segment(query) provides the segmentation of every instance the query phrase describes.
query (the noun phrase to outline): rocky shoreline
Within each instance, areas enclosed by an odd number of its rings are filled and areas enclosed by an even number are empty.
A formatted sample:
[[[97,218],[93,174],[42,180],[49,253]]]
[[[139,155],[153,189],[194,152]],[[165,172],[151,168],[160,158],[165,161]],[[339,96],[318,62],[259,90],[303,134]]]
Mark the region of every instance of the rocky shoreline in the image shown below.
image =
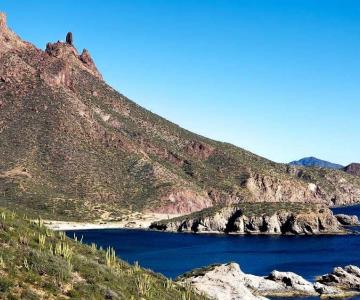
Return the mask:
[[[174,232],[207,233],[248,234],[264,234],[279,235],[283,234],[304,235],[337,234],[345,234],[350,232],[346,226],[355,226],[359,225],[359,219],[355,216],[350,216],[342,214],[334,215],[330,209],[321,205],[299,204],[292,204],[266,203],[267,207],[260,203],[246,203],[236,206],[206,209],[200,212],[171,219],[158,221],[152,223],[149,228],[155,230]]]
[[[324,298],[343,298],[356,295],[360,295],[360,268],[350,265],[343,267],[335,267],[331,273],[317,277],[314,283],[307,281],[303,277],[291,272],[282,272],[274,270],[268,276],[258,276],[244,273],[236,262],[235,263],[220,264],[194,270],[177,278],[177,282],[184,285],[190,285],[198,292],[207,296],[212,299],[219,300],[263,300],[269,297],[301,297],[316,296]]]

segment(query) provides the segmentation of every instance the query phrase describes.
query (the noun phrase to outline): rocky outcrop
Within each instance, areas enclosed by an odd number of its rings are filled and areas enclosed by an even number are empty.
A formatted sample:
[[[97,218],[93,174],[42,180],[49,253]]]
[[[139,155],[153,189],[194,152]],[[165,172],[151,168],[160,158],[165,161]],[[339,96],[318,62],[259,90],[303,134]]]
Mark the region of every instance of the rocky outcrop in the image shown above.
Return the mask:
[[[332,297],[336,297],[336,295],[340,295],[344,293],[339,289],[335,287],[328,286],[320,283],[321,282],[316,282],[314,285],[314,289],[322,296],[331,298]]]
[[[360,290],[360,267],[349,265],[344,267],[338,267],[334,268],[332,272],[328,274],[320,276],[316,281],[327,286],[337,287],[338,288],[348,290]]]
[[[254,299],[267,299],[264,297],[282,297],[319,296],[327,298],[341,298],[360,294],[360,268],[350,265],[343,268],[339,267],[335,268],[332,273],[319,277],[315,283],[311,283],[300,276],[292,272],[281,272],[274,270],[267,276],[258,276],[244,273],[236,262],[227,264],[220,264],[194,270],[183,275],[177,278],[177,282],[183,285],[189,285],[195,288],[198,292],[206,295],[212,299],[218,300],[231,299],[241,300]]]
[[[338,222],[336,218],[329,209],[315,205],[306,205],[302,206],[291,204],[281,205],[277,203],[267,203],[266,205],[259,203],[247,203],[242,205],[215,209],[214,208],[206,209],[201,212],[182,217],[152,223],[150,229],[178,232],[213,232],[226,233],[249,234],[320,234],[341,233],[345,232]]]
[[[344,168],[343,170],[348,173],[355,176],[360,176],[360,164],[358,163],[353,163],[349,165]]]
[[[280,288],[276,290],[270,291],[272,290],[264,290],[264,293],[268,293],[270,295],[278,294],[283,295],[289,294],[292,295],[316,295],[316,292],[314,288],[313,284],[306,280],[302,277],[292,272],[280,272],[275,270],[270,273],[265,279],[279,284]]]
[[[360,225],[358,217],[355,215],[337,214],[335,216],[340,224],[346,226],[355,226]]]
[[[295,273],[274,271],[269,275],[264,277],[247,274],[242,271],[237,263],[215,265],[202,269],[198,269],[183,275],[178,278],[178,282],[182,284],[188,284],[194,287],[197,291],[205,294],[212,299],[265,299],[265,297],[270,297],[313,296],[318,295],[312,283],[309,282]]]
[[[55,43],[47,43],[45,51],[49,55],[57,58],[62,59],[62,61],[66,63],[65,66],[68,67],[72,66],[74,64],[86,70],[93,75],[101,79],[102,79],[102,75],[101,75],[92,59],[90,53],[86,49],[79,55],[76,49],[73,44],[73,36],[70,31],[66,36],[66,43],[59,41]]]
[[[241,275],[242,273],[238,264],[232,263],[230,264],[213,266],[209,269],[200,271],[202,273],[191,276],[193,275],[186,275],[178,280],[179,284],[191,285],[197,292],[207,295],[210,299],[219,300],[253,300],[266,299],[262,297],[254,295],[245,285],[241,280]]]
[[[72,46],[73,46],[73,37],[72,32],[68,32],[66,36],[66,43]]]

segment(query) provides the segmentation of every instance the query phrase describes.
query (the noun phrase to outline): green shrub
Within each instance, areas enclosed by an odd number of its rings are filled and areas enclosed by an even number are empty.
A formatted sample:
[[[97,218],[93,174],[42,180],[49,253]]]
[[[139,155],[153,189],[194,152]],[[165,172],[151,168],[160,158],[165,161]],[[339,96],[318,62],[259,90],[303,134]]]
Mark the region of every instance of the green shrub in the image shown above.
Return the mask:
[[[47,275],[56,277],[59,281],[66,281],[70,279],[71,275],[71,270],[69,264],[62,258],[58,256],[55,256],[49,253],[36,250],[30,250],[27,261],[31,270],[41,275]]]
[[[10,290],[10,289],[14,284],[10,279],[6,278],[0,278],[0,292],[6,292]]]

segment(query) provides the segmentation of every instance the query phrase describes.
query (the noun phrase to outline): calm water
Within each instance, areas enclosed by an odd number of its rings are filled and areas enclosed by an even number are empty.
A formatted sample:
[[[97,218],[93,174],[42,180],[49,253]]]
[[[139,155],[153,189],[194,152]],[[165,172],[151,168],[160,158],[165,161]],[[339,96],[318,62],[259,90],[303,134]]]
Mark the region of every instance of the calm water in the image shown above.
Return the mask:
[[[84,242],[89,243],[94,242],[98,245],[104,247],[111,246],[115,248],[119,256],[131,263],[138,261],[140,265],[173,278],[185,272],[195,268],[215,263],[222,263],[234,261],[240,264],[242,270],[248,273],[259,275],[265,275],[275,269],[282,271],[292,271],[312,281],[315,276],[327,273],[334,267],[352,264],[360,266],[360,235],[332,236],[233,236],[202,234],[181,234],[134,230],[117,230],[80,230],[75,232],[78,237],[83,236]],[[337,213],[357,214],[360,218],[360,206],[333,209]],[[68,231],[68,236],[73,236],[74,232]]]

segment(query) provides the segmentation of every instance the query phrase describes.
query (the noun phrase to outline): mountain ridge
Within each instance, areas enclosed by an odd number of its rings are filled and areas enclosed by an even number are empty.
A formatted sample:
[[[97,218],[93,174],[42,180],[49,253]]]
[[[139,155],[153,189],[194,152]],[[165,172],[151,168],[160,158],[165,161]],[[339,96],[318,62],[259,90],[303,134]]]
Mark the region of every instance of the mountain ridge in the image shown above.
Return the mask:
[[[356,176],[360,176],[360,163],[352,163],[347,166],[343,168],[344,171],[349,174]]]
[[[342,165],[323,160],[317,158],[312,156],[308,157],[305,157],[299,160],[290,162],[289,165],[297,166],[312,167],[316,167],[332,169],[336,169],[338,170],[344,168]]]
[[[6,19],[4,13],[0,17],[0,173],[0,205],[25,211],[29,214],[41,214],[48,218],[85,220],[121,218],[125,214],[132,211],[149,211],[167,213],[189,213],[216,205],[228,205],[241,202],[309,202],[336,205],[360,202],[360,178],[335,170],[316,170],[276,163],[230,144],[212,140],[190,132],[141,107],[106,84],[87,50],[79,54],[73,45],[73,41],[48,43],[45,52],[23,41],[6,26]]]

